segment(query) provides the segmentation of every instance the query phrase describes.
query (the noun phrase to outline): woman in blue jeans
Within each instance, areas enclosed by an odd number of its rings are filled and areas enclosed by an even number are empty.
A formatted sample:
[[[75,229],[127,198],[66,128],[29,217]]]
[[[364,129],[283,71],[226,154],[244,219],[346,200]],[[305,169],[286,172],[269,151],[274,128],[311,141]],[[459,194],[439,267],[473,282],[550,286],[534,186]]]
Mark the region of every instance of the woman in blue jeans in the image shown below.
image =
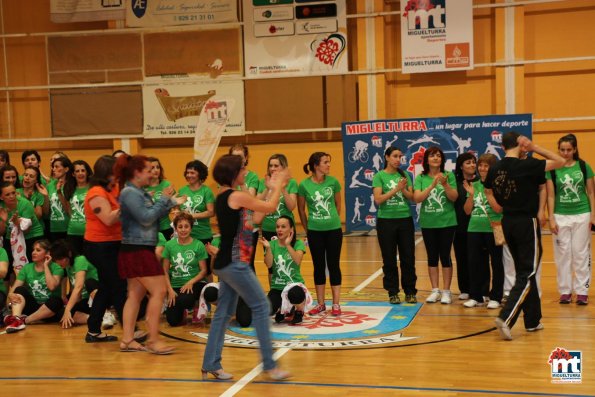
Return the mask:
[[[243,299],[252,311],[252,325],[256,330],[263,362],[263,368],[272,380],[283,380],[291,377],[289,373],[280,369],[273,359],[269,317],[269,302],[255,274],[250,267],[250,260],[253,248],[252,231],[253,225],[258,223],[265,214],[274,211],[277,207],[282,188],[287,184],[289,177],[287,171],[281,171],[272,176],[270,182],[272,193],[262,201],[246,192],[235,190],[232,187],[244,184],[247,171],[244,167],[244,160],[238,155],[225,155],[216,162],[213,173],[214,180],[220,185],[220,192],[216,199],[215,208],[221,235],[219,251],[214,261],[214,272],[219,278],[220,285],[217,309],[210,329],[202,366],[202,376],[205,380],[209,373],[218,379],[227,380],[234,376],[225,372],[221,367],[222,352],[226,328],[231,316],[235,313],[239,296]],[[252,210],[256,219],[252,219]]]

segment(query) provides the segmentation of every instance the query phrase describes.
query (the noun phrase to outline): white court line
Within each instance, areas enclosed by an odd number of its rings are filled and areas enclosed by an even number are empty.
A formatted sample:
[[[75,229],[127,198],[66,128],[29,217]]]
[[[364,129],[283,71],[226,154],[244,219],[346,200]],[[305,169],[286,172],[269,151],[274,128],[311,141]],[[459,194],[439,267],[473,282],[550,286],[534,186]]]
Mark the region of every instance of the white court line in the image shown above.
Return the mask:
[[[365,280],[353,289],[352,292],[358,292],[365,288],[367,286],[379,276],[383,273],[382,268],[381,266],[376,272],[371,275]],[[416,239],[415,243],[416,247],[423,239],[422,237],[418,237],[420,238]]]
[[[232,386],[222,394],[219,396],[224,397],[229,397],[233,396],[237,393],[249,383],[257,376],[263,371],[262,363],[261,363],[240,379]],[[292,350],[291,348],[283,348],[278,350],[274,353],[273,358],[276,361],[288,352]]]

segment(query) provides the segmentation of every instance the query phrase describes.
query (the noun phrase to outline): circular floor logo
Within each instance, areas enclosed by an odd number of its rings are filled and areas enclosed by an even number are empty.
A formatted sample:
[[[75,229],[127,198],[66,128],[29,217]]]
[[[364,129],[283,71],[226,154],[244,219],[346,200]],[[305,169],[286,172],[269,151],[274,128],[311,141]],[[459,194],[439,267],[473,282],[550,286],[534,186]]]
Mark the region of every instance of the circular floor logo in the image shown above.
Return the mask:
[[[351,301],[342,303],[342,316],[331,316],[330,311],[314,316],[305,316],[303,323],[296,325],[285,323],[272,325],[272,335],[274,348],[311,349],[342,349],[369,348],[390,345],[417,338],[416,336],[405,337],[400,331],[409,325],[421,307],[420,303],[393,305],[382,302],[365,302]],[[258,348],[255,328],[242,328],[235,326],[231,326],[226,335],[225,344],[229,346]],[[192,332],[194,336],[206,341],[208,334],[204,333]]]

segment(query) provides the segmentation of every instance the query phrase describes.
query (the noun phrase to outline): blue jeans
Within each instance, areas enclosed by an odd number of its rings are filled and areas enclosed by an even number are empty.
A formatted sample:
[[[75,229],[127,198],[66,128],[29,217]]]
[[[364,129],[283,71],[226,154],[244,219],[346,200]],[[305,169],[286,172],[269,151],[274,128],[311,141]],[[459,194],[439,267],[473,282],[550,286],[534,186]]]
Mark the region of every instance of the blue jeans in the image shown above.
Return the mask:
[[[215,371],[221,369],[221,358],[226,329],[231,317],[235,313],[239,295],[246,302],[252,312],[252,323],[256,330],[263,363],[263,369],[267,371],[275,368],[276,364],[273,358],[273,352],[271,339],[269,313],[270,309],[268,300],[255,274],[247,263],[233,262],[223,268],[215,270],[215,274],[219,277],[220,286],[216,312],[211,325],[204,355],[202,369],[209,371]]]

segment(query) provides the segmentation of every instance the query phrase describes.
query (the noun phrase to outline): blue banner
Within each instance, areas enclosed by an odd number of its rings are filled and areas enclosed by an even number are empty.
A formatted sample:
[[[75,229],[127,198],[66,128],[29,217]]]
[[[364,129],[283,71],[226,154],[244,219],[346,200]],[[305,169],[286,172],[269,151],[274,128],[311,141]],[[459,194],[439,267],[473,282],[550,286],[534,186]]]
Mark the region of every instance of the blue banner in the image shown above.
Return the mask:
[[[515,131],[528,137],[532,137],[532,114],[519,115],[501,115],[462,117],[428,118],[366,121],[362,122],[347,122],[342,124],[342,131],[345,177],[346,232],[369,231],[375,228],[377,207],[373,200],[372,181],[375,174],[384,168],[384,152],[388,147],[393,146],[401,150],[404,155],[401,168],[409,173],[413,181],[422,170],[423,155],[426,149],[432,146],[439,146],[446,156],[446,171],[454,171],[457,156],[466,152],[470,152],[478,156],[484,153],[492,153],[500,159],[504,154],[501,144],[502,133]],[[412,213],[416,215],[415,206],[412,202]],[[413,216],[417,225],[417,215]]]

